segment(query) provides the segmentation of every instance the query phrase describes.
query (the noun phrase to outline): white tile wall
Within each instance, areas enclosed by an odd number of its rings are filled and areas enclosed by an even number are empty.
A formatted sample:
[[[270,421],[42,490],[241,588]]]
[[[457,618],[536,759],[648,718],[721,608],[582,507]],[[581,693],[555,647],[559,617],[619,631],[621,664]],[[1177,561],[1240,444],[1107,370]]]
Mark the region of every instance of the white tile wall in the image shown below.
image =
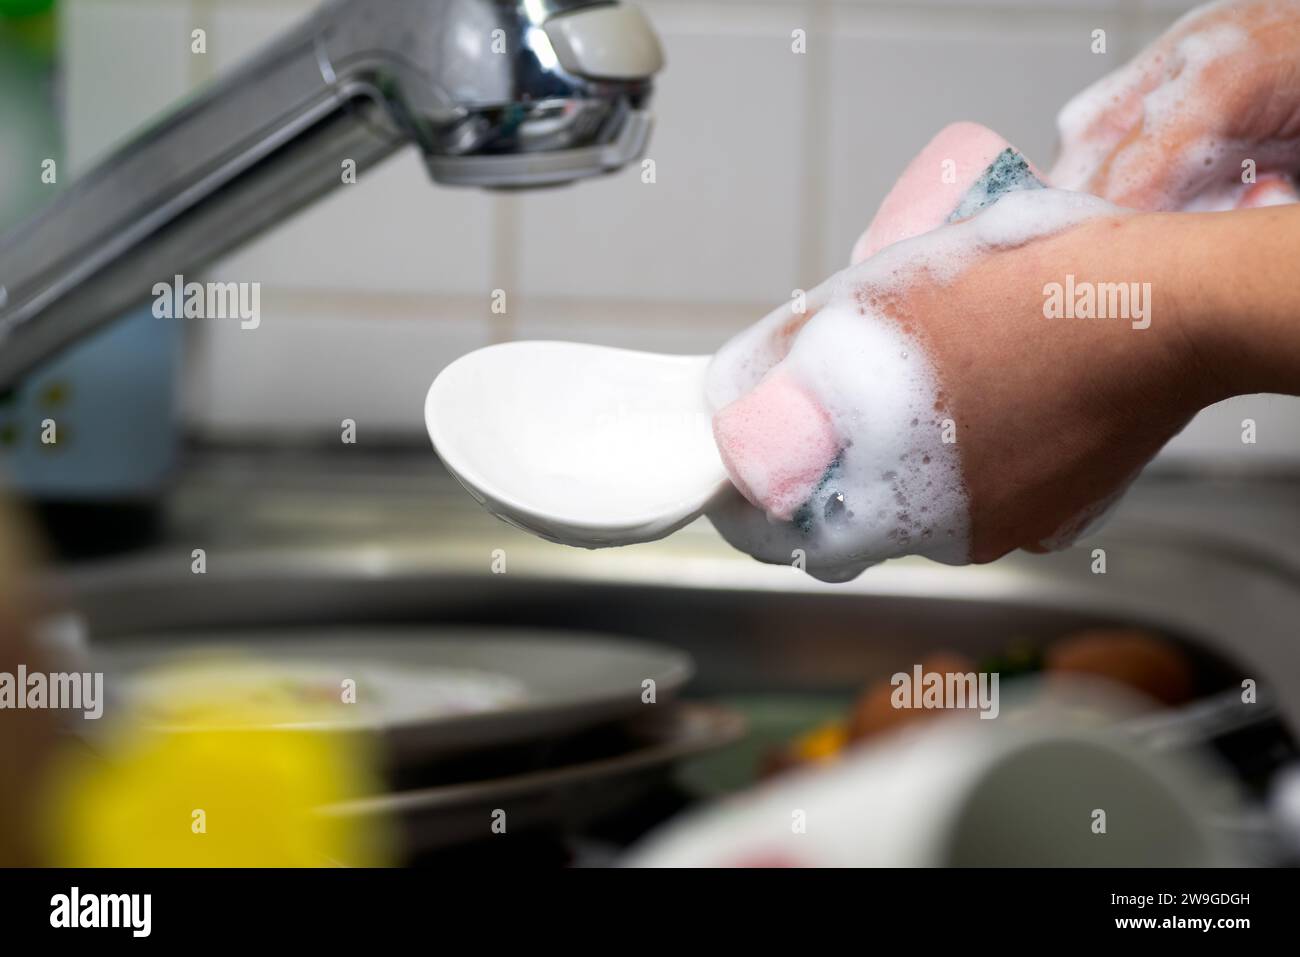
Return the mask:
[[[1055,145],[1055,114],[1065,99],[1128,59],[1131,36],[1122,17],[1112,13],[1032,19],[1020,17],[999,18],[932,9],[886,14],[858,3],[835,6],[829,43],[833,75],[824,145],[819,151],[830,185],[824,223],[827,239],[823,272],[844,267],[850,250],[908,160],[945,124],[959,120],[977,121],[999,132],[1040,166],[1049,166]],[[1093,29],[1107,29],[1107,54],[1090,52]]]
[[[426,295],[391,296],[378,300],[366,293],[306,293],[263,287],[261,326],[242,330],[236,322],[215,321],[203,328],[203,346],[194,353],[189,370],[193,417],[216,435],[246,435],[251,431],[261,438],[302,438],[305,434],[337,437],[343,418],[357,422],[358,442],[423,434],[423,405],[433,369],[439,368],[453,357],[489,344],[488,323],[473,318],[477,304],[450,298],[439,299],[432,307]]]
[[[1161,464],[1173,468],[1186,467],[1209,461],[1234,469],[1247,469],[1255,465],[1273,468],[1300,464],[1300,401],[1293,397],[1261,394],[1236,397],[1203,410],[1184,432],[1172,441],[1162,453]],[[1243,422],[1248,419],[1255,423],[1255,443],[1243,443]]]
[[[657,8],[651,4],[671,64],[657,86],[655,111],[660,120],[647,155],[654,164],[655,182],[644,183],[641,168],[630,168],[606,180],[519,197],[519,289],[522,296],[619,298],[692,303],[781,301],[798,282],[799,237],[805,155],[800,115],[809,96],[807,58],[790,53],[789,30],[809,20],[802,4],[757,8],[740,13],[703,4]]]
[[[702,354],[712,352],[733,333],[751,322],[767,306],[748,303],[717,303],[704,306],[681,303],[636,302],[608,299],[537,299],[528,300],[518,308],[510,331],[516,339],[561,339],[675,354]]]
[[[409,148],[363,176],[356,184],[343,187],[215,268],[221,275],[280,287],[402,293],[419,292],[432,296],[481,294],[488,284],[493,242],[492,195],[482,191],[433,189],[417,150]],[[211,66],[216,73],[229,68],[317,6],[314,0],[282,0],[268,5],[228,1],[211,4],[209,43]]]
[[[67,162],[74,174],[86,169],[123,135],[133,131],[185,93],[191,84],[189,42],[192,17],[188,0],[68,0],[61,6],[61,60],[67,94],[64,118]]]
[[[196,432],[217,436],[333,434],[344,417],[357,418],[366,434],[421,434],[420,402],[429,381],[445,363],[473,346],[507,337],[560,337],[666,351],[706,352],[799,286],[806,288],[843,264],[852,243],[907,160],[938,129],[957,118],[986,122],[1046,166],[1054,150],[1056,109],[1077,89],[1116,66],[1193,4],[1185,0],[642,0],[665,42],[669,63],[657,96],[658,127],[648,154],[656,163],[656,183],[642,183],[639,169],[554,191],[509,197],[435,187],[409,150],[215,267],[216,273],[263,283],[263,325],[253,332],[219,324],[198,328],[189,371],[189,419]],[[192,85],[230,65],[315,5],[312,0],[71,0],[65,7],[69,142],[78,166]],[[1245,397],[1207,411],[1166,453],[1166,459],[1300,460],[1300,403],[1275,397]],[[198,61],[188,53],[188,32],[197,24],[209,29],[209,57]],[[493,317],[487,305],[494,287],[507,290],[509,314]],[[1260,443],[1243,449],[1240,421],[1257,420]],[[1108,30],[1108,55],[1090,53],[1091,30]],[[808,30],[809,53],[791,53],[790,31]]]

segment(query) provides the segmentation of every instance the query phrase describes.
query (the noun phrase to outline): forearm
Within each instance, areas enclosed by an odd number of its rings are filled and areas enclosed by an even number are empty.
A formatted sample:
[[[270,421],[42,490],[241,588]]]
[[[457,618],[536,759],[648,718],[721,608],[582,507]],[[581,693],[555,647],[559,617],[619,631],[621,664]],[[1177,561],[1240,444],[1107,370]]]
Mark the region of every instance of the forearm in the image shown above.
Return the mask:
[[[1188,337],[1198,373],[1211,382],[1218,398],[1247,393],[1274,392],[1300,395],[1300,204],[1220,213],[1158,215],[1154,230],[1171,251],[1164,281],[1172,285],[1171,296]]]

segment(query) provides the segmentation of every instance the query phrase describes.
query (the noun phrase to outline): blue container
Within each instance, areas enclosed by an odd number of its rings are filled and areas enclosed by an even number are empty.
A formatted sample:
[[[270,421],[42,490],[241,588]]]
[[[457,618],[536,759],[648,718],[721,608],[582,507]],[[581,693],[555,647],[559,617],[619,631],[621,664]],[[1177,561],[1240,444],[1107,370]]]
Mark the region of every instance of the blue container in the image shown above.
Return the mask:
[[[155,318],[147,304],[84,340],[36,372],[0,402],[0,462],[10,487],[35,500],[100,502],[156,498],[174,466],[179,446],[178,383],[182,322]],[[54,442],[43,442],[52,421]]]

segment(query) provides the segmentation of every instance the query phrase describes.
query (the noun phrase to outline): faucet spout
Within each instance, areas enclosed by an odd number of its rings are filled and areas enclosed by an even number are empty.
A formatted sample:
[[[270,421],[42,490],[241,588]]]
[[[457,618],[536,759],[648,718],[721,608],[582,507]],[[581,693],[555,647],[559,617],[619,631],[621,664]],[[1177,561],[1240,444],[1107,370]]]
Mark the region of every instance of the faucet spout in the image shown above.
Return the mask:
[[[154,285],[207,264],[342,184],[346,160],[362,172],[411,142],[421,148],[433,179],[449,184],[504,188],[552,185],[613,171],[640,156],[648,139],[651,80],[664,61],[655,34],[636,7],[604,0],[330,0],[308,19],[112,153],[47,208],[0,239],[0,388],[10,388],[35,366],[150,296]]]

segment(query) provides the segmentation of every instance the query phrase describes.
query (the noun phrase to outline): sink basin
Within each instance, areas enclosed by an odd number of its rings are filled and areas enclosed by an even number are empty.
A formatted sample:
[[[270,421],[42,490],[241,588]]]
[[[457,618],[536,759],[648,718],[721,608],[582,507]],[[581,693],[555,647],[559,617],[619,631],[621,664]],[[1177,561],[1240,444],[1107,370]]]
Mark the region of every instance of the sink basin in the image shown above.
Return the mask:
[[[212,481],[189,490],[178,509],[170,542],[142,554],[67,568],[56,580],[58,592],[84,615],[95,641],[153,631],[346,622],[451,622],[607,631],[661,641],[690,651],[699,666],[692,692],[707,694],[752,691],[851,691],[937,649],[959,651],[977,659],[1004,651],[1011,640],[1031,645],[1079,628],[1110,625],[1144,625],[1186,643],[1223,681],[1236,685],[1248,678],[1269,689],[1292,733],[1300,726],[1300,644],[1293,631],[1300,614],[1300,570],[1249,543],[1126,507],[1102,534],[1068,551],[1044,556],[1013,555],[990,565],[953,568],[918,559],[889,562],[842,586],[822,584],[791,568],[761,565],[731,551],[703,521],[663,541],[623,549],[584,551],[538,540],[490,518],[445,478],[416,482],[266,482]],[[191,572],[193,548],[205,548],[206,574]],[[1093,574],[1093,548],[1106,550],[1106,574]]]
[[[690,652],[697,666],[686,696],[708,698],[742,710],[752,730],[745,743],[679,770],[675,779],[691,798],[747,786],[771,747],[844,710],[854,693],[938,651],[954,651],[976,661],[1002,655],[1012,646],[1033,648],[1080,628],[1144,626],[1184,645],[1192,660],[1205,706],[1243,722],[1234,691],[1246,678],[1257,681],[1263,712],[1251,754],[1234,768],[1259,793],[1293,746],[1300,723],[1300,646],[1293,629],[1300,616],[1300,553],[1270,548],[1269,529],[1295,527],[1295,512],[1242,493],[1235,501],[1256,506],[1251,535],[1231,535],[1199,518],[1224,512],[1225,502],[1135,489],[1105,532],[1068,551],[1044,556],[1012,555],[990,565],[954,568],[918,559],[889,562],[841,586],[819,583],[793,568],[761,565],[731,550],[704,521],[692,524],[666,540],[622,549],[586,551],[542,541],[497,521],[480,509],[443,473],[425,463],[407,472],[388,463],[360,473],[337,468],[206,468],[182,484],[169,507],[166,539],[143,552],[62,567],[49,583],[53,598],[83,615],[92,641],[105,644],[165,632],[175,640],[212,630],[257,632],[347,624],[436,623],[608,632],[661,642]],[[1257,817],[1231,817],[1236,846],[1259,845],[1258,860],[1273,860],[1274,835]],[[1095,549],[1105,550],[1106,574],[1094,574]],[[192,572],[196,548],[204,550],[205,573]]]

